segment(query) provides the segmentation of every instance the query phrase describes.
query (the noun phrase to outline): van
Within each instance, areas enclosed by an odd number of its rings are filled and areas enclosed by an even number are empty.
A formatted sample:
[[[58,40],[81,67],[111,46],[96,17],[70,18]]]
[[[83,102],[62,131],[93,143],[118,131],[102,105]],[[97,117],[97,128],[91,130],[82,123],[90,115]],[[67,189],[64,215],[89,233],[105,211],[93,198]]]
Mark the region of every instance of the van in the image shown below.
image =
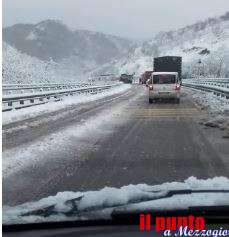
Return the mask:
[[[180,89],[181,87],[177,72],[155,72],[152,74],[151,81],[149,87],[149,103],[154,103],[152,102],[158,99],[173,99],[176,103],[180,103]]]

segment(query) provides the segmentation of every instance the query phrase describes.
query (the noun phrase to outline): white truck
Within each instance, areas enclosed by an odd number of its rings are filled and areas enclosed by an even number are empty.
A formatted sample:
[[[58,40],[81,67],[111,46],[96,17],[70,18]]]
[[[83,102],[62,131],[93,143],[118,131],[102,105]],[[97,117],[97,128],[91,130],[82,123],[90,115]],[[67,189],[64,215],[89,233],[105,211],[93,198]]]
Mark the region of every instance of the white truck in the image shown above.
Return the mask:
[[[165,57],[160,57],[154,58],[154,71],[153,71],[149,85],[149,103],[153,103],[155,100],[160,99],[174,99],[176,103],[180,102],[181,77],[182,71],[182,57],[172,56],[163,56]]]
[[[179,81],[178,74],[177,72],[154,72],[152,75],[151,81],[149,87],[149,103],[152,103],[158,99],[174,99],[176,103],[180,103],[180,90],[181,86]]]

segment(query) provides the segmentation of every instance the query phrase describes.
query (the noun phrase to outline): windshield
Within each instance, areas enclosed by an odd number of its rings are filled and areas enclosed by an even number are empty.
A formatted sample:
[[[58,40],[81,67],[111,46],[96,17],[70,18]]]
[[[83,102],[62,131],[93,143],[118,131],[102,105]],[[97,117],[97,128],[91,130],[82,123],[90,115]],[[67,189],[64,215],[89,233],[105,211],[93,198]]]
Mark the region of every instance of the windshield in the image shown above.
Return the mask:
[[[197,209],[201,218],[211,209],[214,216],[222,210],[225,215],[229,202],[228,194],[229,184],[229,14],[225,9],[229,9],[229,1],[201,0],[184,1],[180,0],[167,1],[145,0],[67,0],[5,0],[3,4],[2,51],[2,171],[3,225],[53,222],[97,220],[111,219],[121,224],[121,220],[131,220],[131,214],[125,215],[133,210],[137,213],[139,222],[141,214],[152,214],[151,220],[156,220],[157,215],[164,217],[174,212],[176,216],[195,216]],[[116,213],[123,215],[123,219]]]
[[[153,75],[153,84],[173,84],[177,82],[176,80],[176,76],[174,75],[164,74],[166,75],[161,74],[163,75]]]

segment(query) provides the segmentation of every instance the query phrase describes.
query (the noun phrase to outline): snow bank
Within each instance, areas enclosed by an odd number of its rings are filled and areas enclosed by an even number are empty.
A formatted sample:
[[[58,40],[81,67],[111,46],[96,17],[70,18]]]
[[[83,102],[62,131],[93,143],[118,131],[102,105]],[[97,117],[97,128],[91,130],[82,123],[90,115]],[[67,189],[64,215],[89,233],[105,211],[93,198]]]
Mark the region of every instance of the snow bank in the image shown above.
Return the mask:
[[[207,127],[218,128],[224,131],[223,136],[223,138],[229,138],[229,100],[224,97],[221,97],[216,95],[215,96],[213,92],[207,92],[191,88],[184,88],[184,89],[194,100],[200,107],[202,109],[207,109],[208,112],[210,116],[204,118],[199,122],[202,124],[206,126]]]
[[[193,206],[229,205],[229,193],[204,193],[180,195],[175,195],[171,197],[159,199],[162,197],[170,190],[192,189],[193,190],[229,190],[229,179],[224,177],[217,177],[204,180],[191,177],[183,182],[170,182],[159,185],[150,186],[145,184],[133,185],[124,186],[120,188],[105,187],[99,191],[75,192],[60,192],[55,195],[44,198],[37,202],[32,202],[14,207],[4,206],[3,209],[3,223],[6,224],[35,222],[85,219],[91,218],[90,212],[96,211],[96,214],[93,218],[110,218],[110,215],[113,210],[125,211],[126,210],[142,210],[153,209],[166,210],[179,208],[184,209]],[[44,210],[52,205],[53,207],[49,214],[46,218],[33,213],[33,211],[40,210]],[[73,216],[67,217],[65,214],[69,213],[73,211]],[[102,214],[97,211],[103,209]],[[23,215],[27,213],[31,213],[28,215]]]
[[[190,96],[192,96],[195,101],[196,101],[202,106],[208,109],[209,112],[213,114],[220,114],[229,115],[229,101],[225,97],[221,97],[216,95],[215,96],[213,92],[207,92],[195,89],[185,88],[184,87],[185,92],[186,90]]]
[[[14,122],[24,120],[30,118],[36,117],[36,116],[55,111],[65,108],[68,106],[76,105],[82,103],[86,103],[92,101],[98,100],[105,97],[121,93],[123,93],[129,89],[130,89],[131,85],[124,84],[120,84],[120,85],[97,94],[91,94],[87,95],[85,94],[79,95],[75,95],[71,97],[66,97],[65,99],[64,97],[62,101],[54,102],[50,102],[46,104],[33,106],[34,107],[24,108],[19,110],[15,110],[6,112],[3,113],[3,125],[5,125]]]

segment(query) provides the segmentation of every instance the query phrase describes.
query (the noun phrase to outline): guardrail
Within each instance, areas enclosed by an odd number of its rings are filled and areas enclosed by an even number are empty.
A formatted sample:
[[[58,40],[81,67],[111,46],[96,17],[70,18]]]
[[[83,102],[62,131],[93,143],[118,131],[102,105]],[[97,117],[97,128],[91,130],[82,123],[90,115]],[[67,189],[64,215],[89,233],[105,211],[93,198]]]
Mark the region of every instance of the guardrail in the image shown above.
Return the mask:
[[[59,101],[64,96],[72,96],[75,94],[79,94],[86,93],[95,94],[119,85],[121,83],[116,83],[114,84],[102,85],[98,85],[94,86],[87,84],[80,85],[76,84],[52,84],[54,87],[51,86],[51,84],[33,85],[23,84],[17,85],[13,84],[9,85],[3,85],[3,92],[6,92],[3,94],[2,103],[3,103],[2,110],[4,112],[9,111],[15,109],[19,109],[33,106],[50,102],[51,101]],[[12,91],[17,92],[19,88],[20,93],[12,93]]]
[[[85,87],[92,86],[92,84],[87,84],[85,83],[81,84],[71,83],[67,84],[61,83],[47,83],[45,84],[4,84],[2,85],[3,91],[3,95],[16,94],[32,93],[37,92],[47,91],[63,89],[67,89],[80,88]]]
[[[205,79],[183,79],[182,81],[182,85],[184,86],[193,88],[209,92],[213,92],[215,95],[224,97],[228,99],[229,99],[229,78],[207,78]]]

